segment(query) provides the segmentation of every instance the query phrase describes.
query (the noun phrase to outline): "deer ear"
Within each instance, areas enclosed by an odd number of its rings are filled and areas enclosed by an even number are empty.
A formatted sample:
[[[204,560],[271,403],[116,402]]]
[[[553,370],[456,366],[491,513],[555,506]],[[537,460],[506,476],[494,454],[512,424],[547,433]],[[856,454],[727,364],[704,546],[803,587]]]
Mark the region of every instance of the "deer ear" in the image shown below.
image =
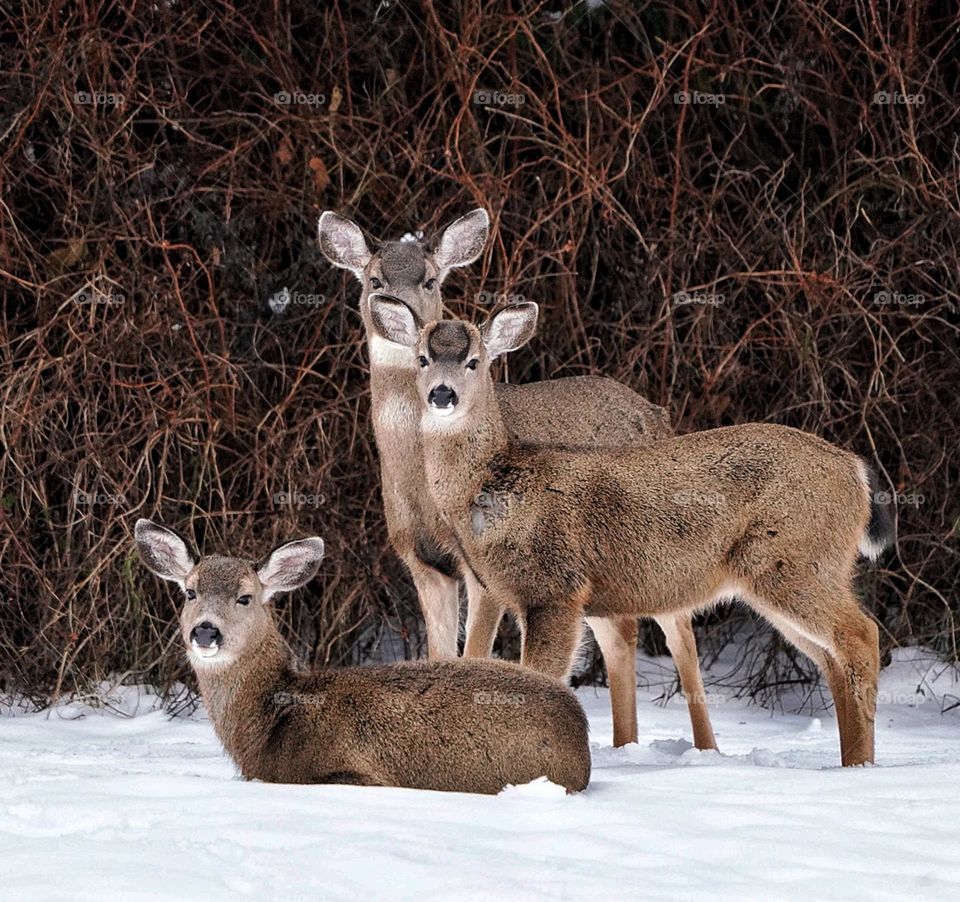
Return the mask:
[[[147,519],[139,519],[135,526],[135,538],[140,558],[151,571],[161,578],[176,582],[183,588],[185,578],[195,566],[196,562],[190,552],[184,539],[174,532]]]
[[[527,343],[535,333],[538,317],[538,304],[531,302],[519,304],[504,308],[492,315],[481,327],[481,337],[491,359],[517,349]]]
[[[369,297],[370,312],[374,330],[378,336],[390,342],[412,348],[418,345],[422,324],[408,305],[397,299],[386,295],[374,294]]]
[[[319,242],[322,252],[333,265],[350,270],[361,281],[364,269],[372,257],[361,230],[355,223],[330,211],[326,211],[321,215],[318,225]]]
[[[290,591],[305,585],[316,575],[324,554],[324,542],[318,536],[305,539],[291,541],[279,546],[270,553],[265,561],[257,570],[257,575],[264,589],[264,601],[268,601],[273,594]]]
[[[484,209],[478,208],[451,223],[445,228],[438,241],[433,256],[439,270],[438,280],[442,282],[452,268],[460,267],[470,264],[482,254],[489,232],[489,216]]]

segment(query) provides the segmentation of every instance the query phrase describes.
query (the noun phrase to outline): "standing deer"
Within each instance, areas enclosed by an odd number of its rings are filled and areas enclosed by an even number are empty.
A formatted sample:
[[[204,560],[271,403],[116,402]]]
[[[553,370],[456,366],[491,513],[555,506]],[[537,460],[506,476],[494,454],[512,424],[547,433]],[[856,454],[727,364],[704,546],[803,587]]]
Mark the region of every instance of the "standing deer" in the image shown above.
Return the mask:
[[[468,601],[465,656],[489,656],[503,609],[501,603],[477,583],[464,565],[452,532],[441,519],[427,489],[419,427],[420,415],[416,383],[418,368],[409,351],[377,335],[370,313],[370,294],[384,291],[404,302],[422,322],[436,320],[444,315],[440,287],[451,269],[468,265],[484,251],[490,222],[484,209],[477,209],[447,226],[436,242],[391,241],[372,253],[358,225],[328,210],[319,220],[320,249],[333,265],[349,270],[362,284],[359,308],[366,333],[370,364],[373,426],[380,460],[384,509],[391,543],[413,578],[425,621],[431,657],[456,656],[459,624],[459,577],[466,581]],[[666,412],[621,384],[605,377],[583,376],[521,385],[496,384],[493,389],[510,440],[535,444],[563,443],[598,447],[647,442],[673,433]],[[637,741],[635,656],[637,643],[636,616],[588,618],[606,663],[615,711],[614,745]],[[695,745],[699,748],[717,748],[706,707],[691,614],[657,616],[677,668],[691,717]]]
[[[371,299],[371,318],[379,336],[413,350],[421,371],[417,382],[427,482],[442,520],[449,525],[474,580],[507,603],[523,625],[522,664],[562,679],[570,671],[583,615],[608,617],[680,615],[725,598],[739,598],[770,622],[825,673],[837,709],[842,764],[855,765],[874,761],[874,722],[879,658],[878,627],[861,611],[852,587],[858,553],[874,559],[892,540],[893,530],[887,507],[878,503],[875,480],[862,459],[807,433],[777,425],[751,424],[711,430],[613,450],[526,446],[511,440],[494,394],[490,361],[527,343],[536,328],[538,306],[526,303],[497,312],[479,329],[462,321],[419,322],[413,311],[398,300],[377,296]]]
[[[272,551],[260,566],[238,558],[206,556],[197,561],[179,534],[143,518],[135,524],[135,538],[142,561],[158,576],[177,583],[186,595],[180,618],[181,632],[215,731],[244,778],[283,783],[342,783],[488,793],[545,776],[572,791],[584,790],[590,778],[590,758],[585,715],[573,693],[553,680],[511,664],[489,661],[421,662],[300,672],[275,625],[268,606],[272,596],[304,586],[316,573],[323,554],[323,541],[316,537],[288,542]]]

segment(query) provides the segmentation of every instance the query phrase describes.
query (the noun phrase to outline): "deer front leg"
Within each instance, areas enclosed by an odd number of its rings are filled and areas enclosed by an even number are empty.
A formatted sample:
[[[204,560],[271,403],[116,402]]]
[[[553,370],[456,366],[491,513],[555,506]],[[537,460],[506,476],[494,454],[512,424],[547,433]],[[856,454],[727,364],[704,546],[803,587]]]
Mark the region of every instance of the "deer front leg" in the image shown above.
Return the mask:
[[[522,620],[523,638],[521,657],[521,665],[553,677],[561,681],[567,681],[580,639],[582,627],[582,610],[578,607],[534,606],[528,607]]]
[[[428,654],[430,659],[456,657],[459,628],[459,585],[458,581],[425,564],[415,556],[404,559],[415,585],[427,630]]]
[[[494,643],[503,613],[503,609],[490,593],[468,571],[465,576],[468,603],[466,625],[466,634],[463,657],[489,657]]]

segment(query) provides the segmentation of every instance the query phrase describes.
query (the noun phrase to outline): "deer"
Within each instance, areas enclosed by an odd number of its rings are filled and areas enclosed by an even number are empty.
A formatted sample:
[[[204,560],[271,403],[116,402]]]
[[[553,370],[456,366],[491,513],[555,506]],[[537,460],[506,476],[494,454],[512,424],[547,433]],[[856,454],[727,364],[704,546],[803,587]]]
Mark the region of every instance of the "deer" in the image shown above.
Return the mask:
[[[473,660],[404,662],[386,665],[300,671],[271,614],[272,597],[302,587],[316,575],[325,550],[318,536],[285,542],[269,553],[260,565],[242,558],[211,555],[195,558],[183,536],[146,518],[137,521],[133,532],[141,561],[158,577],[179,584],[185,598],[179,618],[181,635],[215,732],[244,779],[293,784],[346,784],[494,794],[507,787],[544,777],[574,793],[588,786],[591,766],[586,716],[573,693],[558,682],[508,662]]]
[[[369,303],[376,333],[412,354],[419,368],[420,425],[428,487],[442,519],[448,524],[473,580],[504,601],[522,624],[522,665],[563,680],[568,675],[578,642],[582,617],[676,616],[732,598],[747,604],[816,664],[828,682],[837,714],[842,765],[874,763],[874,726],[879,659],[878,627],[861,608],[852,588],[858,555],[875,560],[893,540],[893,522],[872,470],[861,458],[810,433],[775,424],[751,423],[708,430],[615,449],[524,446],[510,437],[493,390],[491,361],[526,344],[535,332],[539,309],[533,302],[498,310],[479,327],[457,319],[423,323],[402,300],[375,295]]]
[[[469,575],[449,527],[442,521],[427,489],[419,424],[416,363],[407,350],[377,334],[370,311],[370,295],[383,291],[405,303],[424,322],[443,317],[442,283],[453,269],[469,265],[482,254],[489,232],[489,216],[481,207],[448,224],[434,241],[411,240],[391,241],[371,252],[361,228],[352,221],[329,210],[321,215],[318,226],[320,250],[334,266],[348,270],[361,284],[359,307],[369,354],[372,422],[380,463],[383,504],[390,543],[412,577],[426,626],[429,657],[456,657],[459,628],[459,582],[463,578],[467,592],[465,657],[489,657],[504,607]],[[666,411],[615,380],[596,376],[577,376],[519,385],[496,383],[493,390],[508,434],[513,441],[536,444],[566,443],[588,446],[613,446],[647,442],[674,434]],[[637,617],[591,617],[587,620],[603,654],[615,709],[614,746],[637,741],[636,682]],[[691,614],[685,613],[656,616],[676,665],[689,710],[696,748],[717,748],[706,704]]]

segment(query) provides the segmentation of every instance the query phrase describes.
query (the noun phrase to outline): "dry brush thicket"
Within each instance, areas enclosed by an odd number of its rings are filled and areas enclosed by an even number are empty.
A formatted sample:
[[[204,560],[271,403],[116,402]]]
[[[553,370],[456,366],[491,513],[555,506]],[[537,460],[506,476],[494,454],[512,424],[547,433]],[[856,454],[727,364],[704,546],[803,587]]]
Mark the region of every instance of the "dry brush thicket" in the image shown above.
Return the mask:
[[[147,515],[187,531],[208,551],[248,552],[308,531],[325,536],[328,552],[320,577],[297,605],[280,604],[282,627],[311,662],[363,660],[385,636],[414,656],[421,642],[412,587],[386,545],[354,283],[322,259],[315,240],[316,217],[326,207],[345,212],[378,239],[437,227],[478,204],[491,211],[493,235],[482,262],[452,275],[445,287],[451,311],[479,318],[497,295],[525,296],[543,305],[542,335],[509,365],[513,381],[595,372],[614,376],[670,409],[679,431],[761,419],[810,429],[866,455],[898,498],[899,547],[862,581],[886,647],[920,641],[956,657],[960,306],[957,16],[944,4],[714,3],[705,15],[695,3],[280,2],[276,4],[88,2],[64,5],[28,0],[4,9],[0,111],[0,277],[2,284],[0,523],[0,678],[40,702],[118,674],[168,687],[187,674],[176,634],[175,595],[137,566],[131,540],[134,519]],[[752,691],[804,678],[807,670],[763,636],[743,647],[741,684]],[[711,615],[704,632],[713,651],[735,632],[729,616]]]

